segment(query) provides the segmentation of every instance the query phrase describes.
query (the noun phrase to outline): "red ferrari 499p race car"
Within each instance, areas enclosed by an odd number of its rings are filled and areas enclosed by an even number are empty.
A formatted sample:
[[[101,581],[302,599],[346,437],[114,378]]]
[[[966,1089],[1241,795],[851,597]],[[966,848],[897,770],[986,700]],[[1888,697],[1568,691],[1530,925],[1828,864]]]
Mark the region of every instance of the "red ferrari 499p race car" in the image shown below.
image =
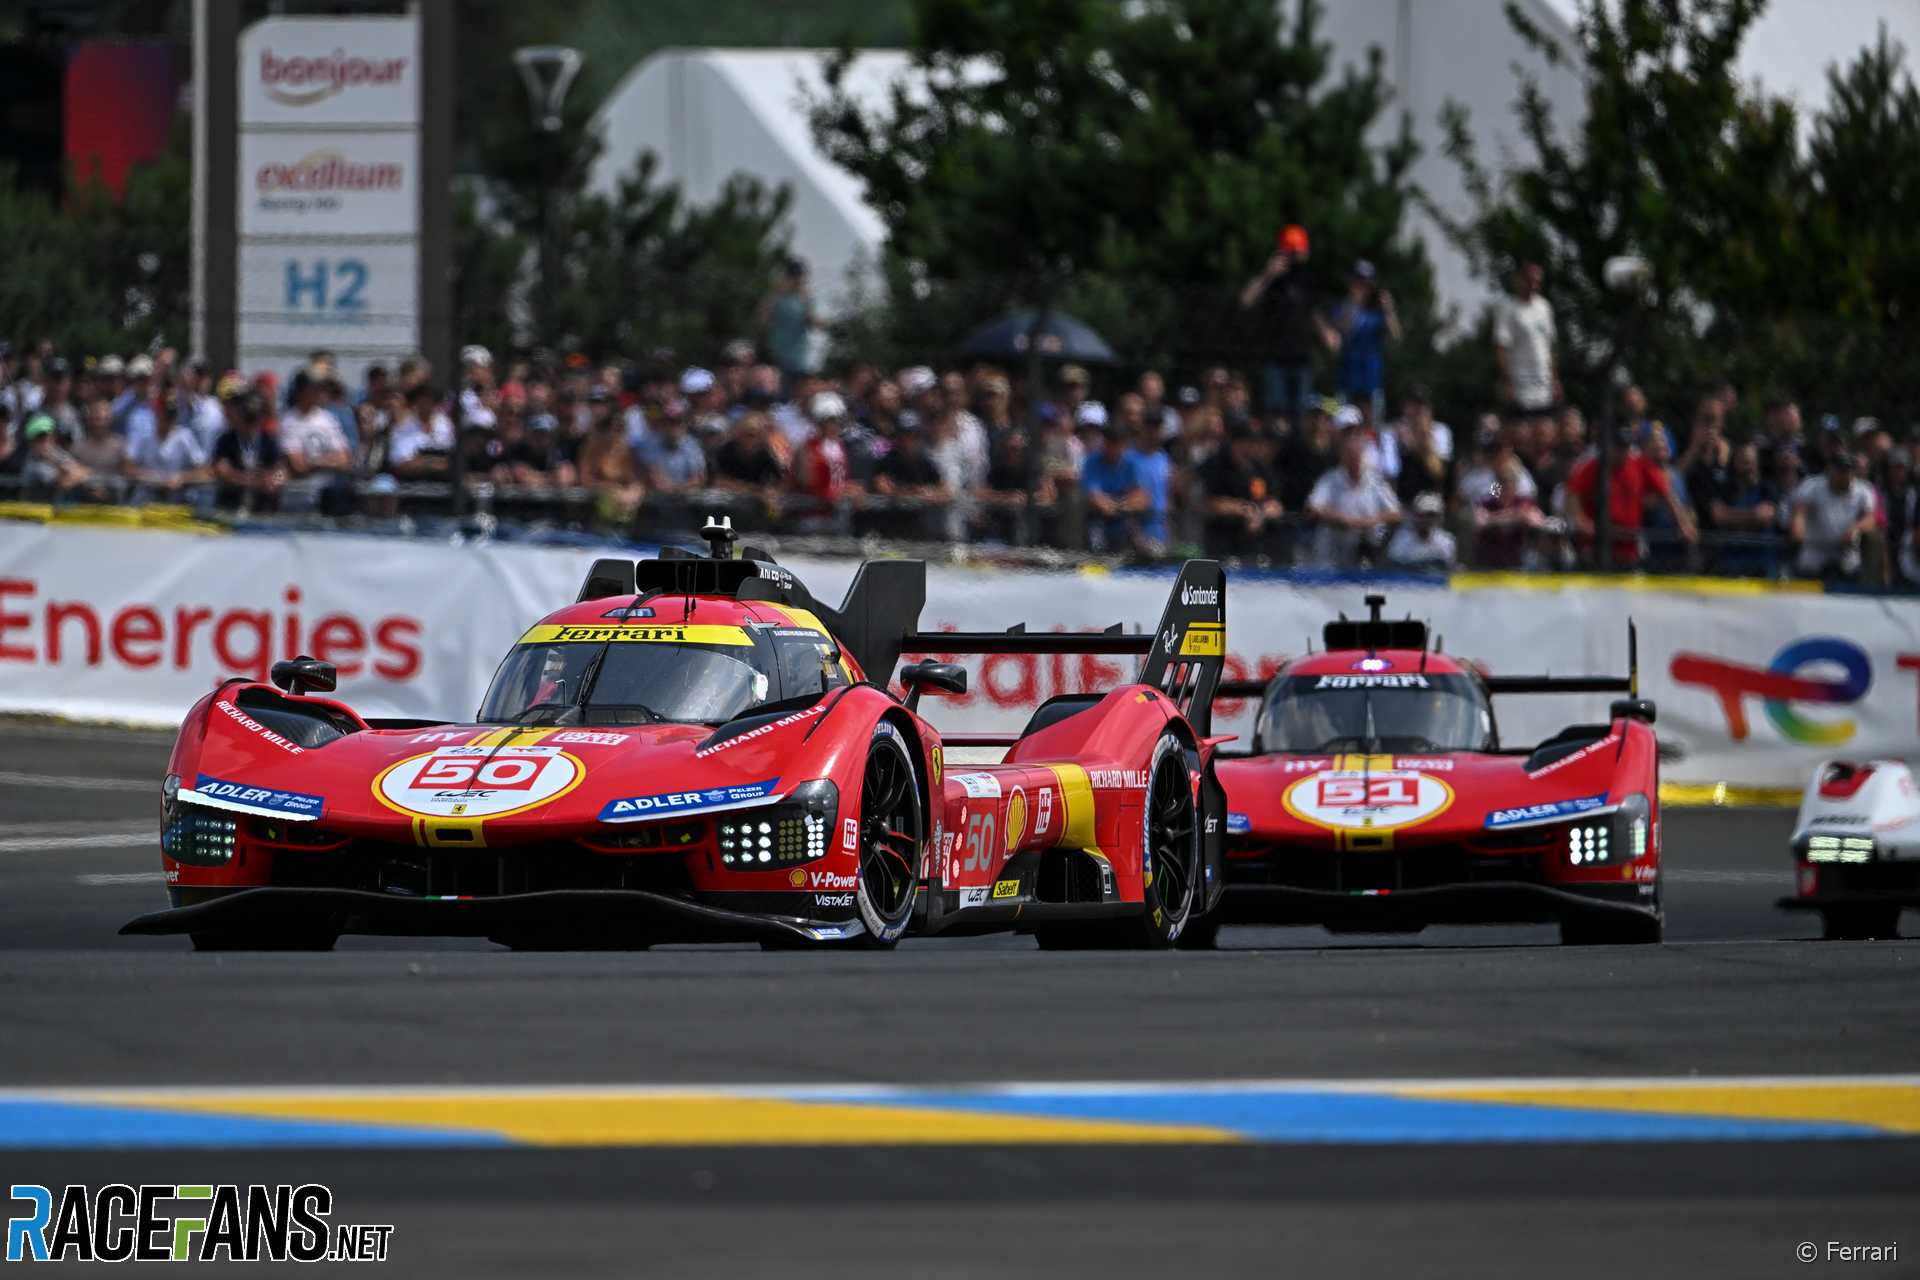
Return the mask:
[[[533,624],[506,655],[472,722],[369,720],[333,698],[333,669],[309,658],[276,664],[271,685],[233,678],[193,706],[181,728],[163,788],[162,862],[173,907],[128,923],[125,933],[189,933],[197,947],[329,948],[341,932],[483,936],[524,947],[643,946],[662,941],[758,939],[773,947],[849,939],[889,946],[907,932],[1033,931],[1045,945],[1169,946],[1216,902],[1223,880],[1225,798],[1212,778],[1211,701],[1224,659],[1225,580],[1215,562],[1186,563],[1154,634],[917,633],[926,569],[916,560],[864,564],[838,610],[819,604],[791,573],[758,552],[735,556],[730,526],[709,522],[710,554],[596,562],[576,602]],[[945,741],[917,710],[922,693],[965,691],[963,667],[926,661],[902,668],[903,700],[880,685],[903,653],[1132,653],[1146,656],[1137,684],[1047,701],[1018,735]],[[957,742],[1006,747],[1004,763],[974,767],[947,763],[945,749]]]
[[[1184,945],[1201,945],[1220,923],[1321,924],[1336,932],[1415,932],[1437,923],[1558,922],[1563,942],[1652,943],[1662,938],[1657,744],[1652,703],[1638,699],[1633,658],[1627,678],[1490,676],[1429,646],[1424,622],[1382,620],[1383,597],[1369,595],[1370,620],[1331,622],[1324,629],[1325,651],[1290,660],[1268,682],[1224,681],[1218,697],[1259,699],[1251,756],[1222,758],[1217,771],[1228,796],[1228,889],[1220,912],[1191,931]],[[1491,695],[1619,692],[1607,723],[1575,724],[1536,746],[1509,747],[1500,741]]]

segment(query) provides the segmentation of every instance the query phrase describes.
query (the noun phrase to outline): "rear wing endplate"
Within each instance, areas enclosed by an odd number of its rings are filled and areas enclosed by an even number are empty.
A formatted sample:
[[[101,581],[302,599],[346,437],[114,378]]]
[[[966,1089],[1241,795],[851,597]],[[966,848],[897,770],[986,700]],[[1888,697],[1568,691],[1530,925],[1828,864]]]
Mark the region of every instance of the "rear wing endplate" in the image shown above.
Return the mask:
[[[1183,566],[1171,590],[1158,627],[1152,634],[1125,633],[1119,624],[1100,632],[1028,632],[1023,624],[998,632],[914,632],[903,636],[901,652],[956,654],[1100,654],[1145,656],[1137,681],[1157,688],[1175,703],[1200,737],[1211,735],[1211,705],[1225,664],[1226,574],[1217,560],[1189,560]]]

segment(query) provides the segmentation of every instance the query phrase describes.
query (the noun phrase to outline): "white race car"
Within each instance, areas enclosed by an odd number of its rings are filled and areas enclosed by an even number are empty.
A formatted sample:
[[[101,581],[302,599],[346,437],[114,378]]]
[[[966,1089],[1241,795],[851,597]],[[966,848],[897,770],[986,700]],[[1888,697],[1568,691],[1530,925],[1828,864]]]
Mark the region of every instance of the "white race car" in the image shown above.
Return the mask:
[[[1920,907],[1920,789],[1907,765],[1894,759],[1863,762],[1827,761],[1817,767],[1803,797],[1791,844],[1797,865],[1796,895],[1779,900],[1782,908],[1820,912],[1827,939],[1897,938],[1899,914],[1903,907]]]

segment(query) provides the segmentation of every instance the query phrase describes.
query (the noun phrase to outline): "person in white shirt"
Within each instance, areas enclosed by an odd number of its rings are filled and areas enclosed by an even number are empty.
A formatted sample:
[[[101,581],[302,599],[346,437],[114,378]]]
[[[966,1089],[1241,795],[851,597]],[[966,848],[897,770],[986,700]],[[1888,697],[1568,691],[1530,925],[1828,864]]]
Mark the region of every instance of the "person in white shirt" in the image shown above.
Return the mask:
[[[1554,364],[1555,322],[1552,307],[1539,291],[1544,277],[1540,264],[1531,262],[1523,264],[1516,274],[1514,294],[1503,300],[1496,312],[1493,334],[1499,371],[1499,397],[1502,403],[1524,413],[1546,413],[1559,400],[1559,382]]]
[[[1794,566],[1801,576],[1852,581],[1861,568],[1861,540],[1876,526],[1877,506],[1873,487],[1858,476],[1855,456],[1845,449],[1836,449],[1829,459],[1826,474],[1807,477],[1793,492],[1790,537],[1798,546]]]
[[[211,452],[176,410],[156,416],[154,433],[129,446],[128,460],[138,486],[137,501],[177,500],[194,487],[207,485],[211,478]]]
[[[464,347],[461,353],[463,384],[459,399],[462,422],[469,427],[493,429],[498,421],[495,406],[497,398],[493,377],[493,357],[486,347],[474,344]]]
[[[440,410],[438,393],[431,387],[423,384],[414,388],[409,396],[406,408],[390,433],[386,465],[397,476],[410,479],[437,476],[445,472],[456,441],[451,420]]]
[[[1307,498],[1307,513],[1319,523],[1317,546],[1319,563],[1326,566],[1357,567],[1383,529],[1400,521],[1402,513],[1398,499],[1385,479],[1367,464],[1368,433],[1361,427],[1348,427],[1339,440],[1339,463],[1322,475]]]
[[[353,470],[352,448],[335,415],[322,403],[324,390],[321,378],[309,369],[296,374],[291,387],[292,407],[281,416],[278,438],[292,476],[282,491],[283,510],[298,512],[322,503],[329,508],[344,506],[345,494],[331,494]]]
[[[1396,527],[1384,554],[1385,562],[1393,567],[1414,570],[1443,571],[1452,568],[1456,557],[1456,543],[1453,534],[1438,526],[1446,505],[1440,495],[1432,492],[1422,492],[1412,502],[1413,520]]]

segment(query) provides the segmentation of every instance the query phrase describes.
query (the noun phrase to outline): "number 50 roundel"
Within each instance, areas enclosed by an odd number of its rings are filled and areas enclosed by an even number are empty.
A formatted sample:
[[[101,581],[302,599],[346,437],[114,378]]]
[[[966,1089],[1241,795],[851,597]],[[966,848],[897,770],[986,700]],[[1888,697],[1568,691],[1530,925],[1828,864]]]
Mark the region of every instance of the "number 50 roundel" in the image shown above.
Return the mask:
[[[576,757],[552,747],[528,746],[494,749],[482,747],[451,747],[405,759],[383,771],[374,781],[374,792],[383,804],[402,812],[427,817],[497,817],[544,805],[571,790],[584,778],[584,767]]]
[[[1326,771],[1305,776],[1288,787],[1282,798],[1285,810],[1301,821],[1327,829],[1385,831],[1416,825],[1440,814],[1453,804],[1453,791],[1444,781],[1427,774],[1401,770],[1381,771]]]

